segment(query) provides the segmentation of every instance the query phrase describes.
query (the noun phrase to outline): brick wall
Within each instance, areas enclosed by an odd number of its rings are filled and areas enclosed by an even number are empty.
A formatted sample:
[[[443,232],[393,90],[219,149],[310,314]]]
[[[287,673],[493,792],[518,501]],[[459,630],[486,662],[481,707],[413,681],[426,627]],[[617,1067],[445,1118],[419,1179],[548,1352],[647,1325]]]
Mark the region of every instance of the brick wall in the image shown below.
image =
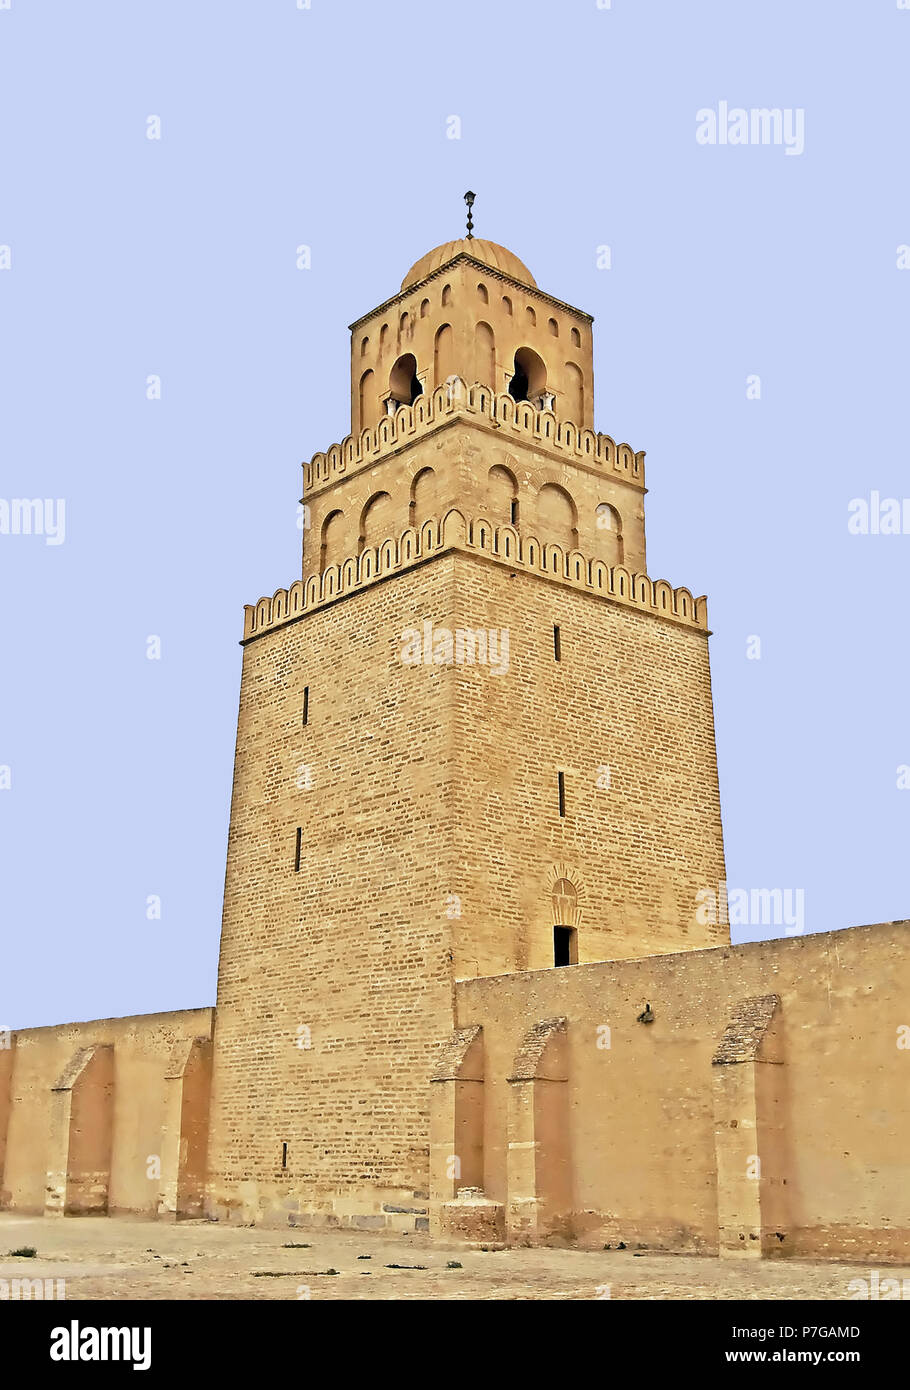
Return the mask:
[[[439,670],[416,692],[414,672],[401,663],[401,633],[419,612],[446,610],[455,561],[445,556],[255,640],[245,648],[219,974],[209,1191],[212,1211],[268,1216],[310,1212],[332,1218],[384,1216],[383,1206],[418,1206],[427,1184],[426,1083],[435,1042],[451,1027],[450,923],[444,897],[453,878],[450,787],[454,771],[450,680]],[[304,686],[309,686],[308,725],[301,725]],[[297,827],[301,830],[300,870],[294,869]]]
[[[531,968],[552,961],[553,883],[562,866],[579,894],[581,960],[702,945],[725,934],[694,921],[695,891],[724,877],[705,634],[478,558],[448,552],[255,638],[245,648],[219,978],[209,1185],[210,1211],[250,1219],[388,1219],[402,1203],[410,1225],[427,1184],[427,1090],[434,1046],[450,1031],[452,976]],[[490,664],[403,663],[403,633],[507,630],[508,668],[495,675]],[[566,769],[567,817],[557,816],[556,768]],[[564,661],[553,662],[553,621],[563,624]],[[611,764],[613,789],[597,790],[598,765]],[[301,724],[305,687],[308,691],[308,725]],[[300,827],[300,869],[294,869]]]
[[[458,557],[454,606],[464,626],[509,630],[509,669],[499,676],[480,666],[455,666],[457,765],[463,774],[455,784],[455,833],[463,914],[457,937],[458,976],[542,968],[553,963],[554,882],[564,875],[577,890],[577,955],[580,962],[700,947],[729,940],[728,929],[696,922],[696,892],[724,878],[722,836],[706,634],[493,563]],[[563,770],[566,814],[560,818],[556,775]],[[555,660],[553,625],[560,626],[560,661]]]

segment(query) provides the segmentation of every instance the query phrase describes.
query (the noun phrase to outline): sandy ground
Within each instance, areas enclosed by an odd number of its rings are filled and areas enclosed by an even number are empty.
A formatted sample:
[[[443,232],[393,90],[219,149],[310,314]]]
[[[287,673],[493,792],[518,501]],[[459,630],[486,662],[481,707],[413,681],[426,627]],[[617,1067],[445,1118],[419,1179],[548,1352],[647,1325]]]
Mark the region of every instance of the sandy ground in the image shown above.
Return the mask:
[[[0,1279],[64,1279],[66,1298],[100,1300],[159,1299],[502,1300],[589,1300],[608,1297],[621,1300],[847,1299],[849,1280],[870,1275],[868,1266],[788,1261],[745,1262],[626,1251],[589,1252],[553,1249],[477,1251],[432,1242],[424,1235],[390,1237],[381,1233],[283,1231],[220,1226],[202,1221],[172,1225],[121,1218],[49,1219],[0,1212]],[[879,1271],[882,1278],[910,1278],[910,1268],[886,1266]],[[36,1247],[36,1258],[11,1258],[8,1252],[23,1246]]]

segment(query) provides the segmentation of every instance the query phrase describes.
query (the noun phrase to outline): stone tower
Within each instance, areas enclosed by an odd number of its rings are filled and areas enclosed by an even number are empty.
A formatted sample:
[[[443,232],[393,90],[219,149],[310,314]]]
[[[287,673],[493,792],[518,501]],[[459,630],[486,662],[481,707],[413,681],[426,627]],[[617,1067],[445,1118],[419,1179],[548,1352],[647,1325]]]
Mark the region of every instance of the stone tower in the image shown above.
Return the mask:
[[[453,1032],[455,981],[724,944],[728,929],[698,922],[696,894],[723,881],[724,869],[704,600],[646,576],[643,455],[593,430],[592,317],[542,291],[517,256],[492,242],[470,238],[440,246],[412,266],[397,293],[351,326],[351,435],[303,466],[306,516],[301,579],[247,609],[217,1000],[207,1206],[222,1217],[413,1226],[428,1189],[428,1082],[438,1045]]]

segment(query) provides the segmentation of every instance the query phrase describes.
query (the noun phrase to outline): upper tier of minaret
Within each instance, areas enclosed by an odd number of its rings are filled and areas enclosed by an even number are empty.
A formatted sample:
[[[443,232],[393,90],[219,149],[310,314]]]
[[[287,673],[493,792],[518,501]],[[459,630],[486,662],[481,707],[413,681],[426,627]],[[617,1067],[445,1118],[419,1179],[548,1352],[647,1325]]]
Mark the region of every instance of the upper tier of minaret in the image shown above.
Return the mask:
[[[488,385],[495,394],[507,392],[580,427],[593,430],[593,353],[592,316],[541,290],[525,264],[511,251],[495,242],[469,237],[442,244],[421,257],[404,276],[400,291],[351,325],[351,433],[355,437],[404,404],[431,392],[453,377]]]

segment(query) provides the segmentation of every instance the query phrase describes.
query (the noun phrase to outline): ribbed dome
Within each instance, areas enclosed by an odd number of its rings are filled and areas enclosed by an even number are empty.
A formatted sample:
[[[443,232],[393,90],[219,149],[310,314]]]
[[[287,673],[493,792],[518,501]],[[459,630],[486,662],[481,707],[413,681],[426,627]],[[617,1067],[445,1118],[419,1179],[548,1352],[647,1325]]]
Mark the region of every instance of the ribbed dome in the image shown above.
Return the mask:
[[[459,254],[465,253],[532,287],[536,287],[536,281],[527,268],[513,252],[495,242],[474,238],[463,238],[439,246],[422,257],[412,266],[402,282],[401,289],[405,289],[423,279]]]

